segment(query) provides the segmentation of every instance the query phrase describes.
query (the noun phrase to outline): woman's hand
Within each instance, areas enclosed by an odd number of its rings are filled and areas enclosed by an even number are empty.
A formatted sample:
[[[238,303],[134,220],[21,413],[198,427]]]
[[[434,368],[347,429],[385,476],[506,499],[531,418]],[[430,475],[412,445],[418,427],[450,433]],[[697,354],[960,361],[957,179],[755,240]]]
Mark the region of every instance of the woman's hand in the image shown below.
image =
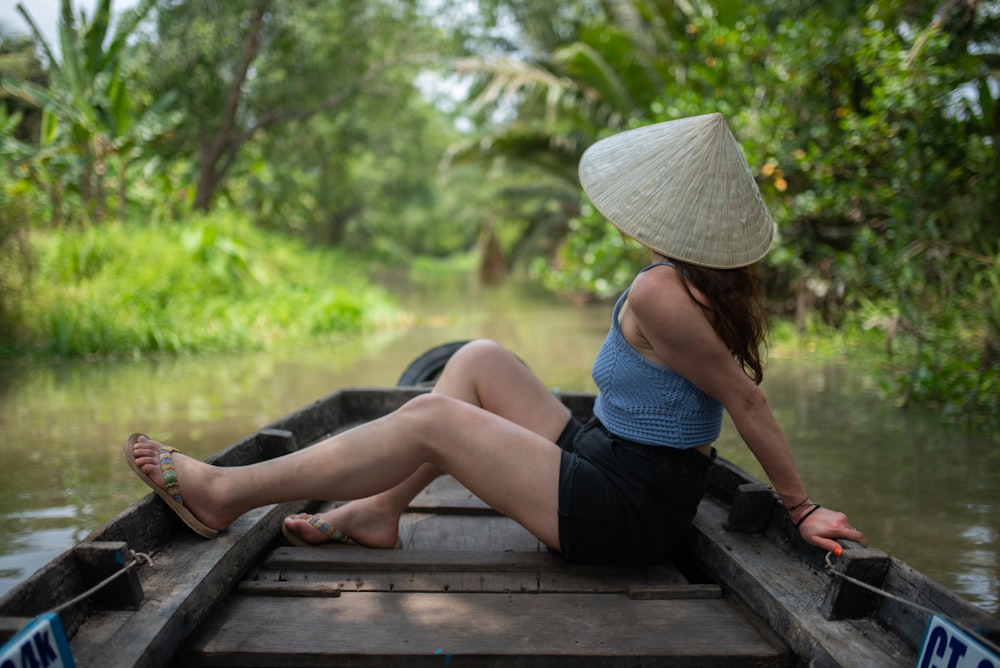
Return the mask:
[[[829,552],[839,553],[841,546],[835,539],[845,539],[867,545],[867,540],[862,532],[852,527],[847,517],[844,513],[821,507],[813,509],[814,503],[791,514],[792,520],[796,522],[801,522],[798,527],[801,536],[809,543]]]

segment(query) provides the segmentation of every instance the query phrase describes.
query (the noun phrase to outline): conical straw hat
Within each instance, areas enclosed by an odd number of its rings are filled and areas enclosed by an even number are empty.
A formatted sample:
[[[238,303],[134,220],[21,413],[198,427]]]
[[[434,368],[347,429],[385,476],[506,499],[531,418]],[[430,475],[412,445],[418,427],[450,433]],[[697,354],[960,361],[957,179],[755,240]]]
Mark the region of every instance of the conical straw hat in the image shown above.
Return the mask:
[[[596,142],[585,151],[579,166],[581,184],[589,199],[602,214],[623,232],[650,249],[668,257],[707,267],[732,268],[752,264],[767,254],[773,237],[774,224],[740,147],[720,113],[714,113],[656,124],[620,133]]]

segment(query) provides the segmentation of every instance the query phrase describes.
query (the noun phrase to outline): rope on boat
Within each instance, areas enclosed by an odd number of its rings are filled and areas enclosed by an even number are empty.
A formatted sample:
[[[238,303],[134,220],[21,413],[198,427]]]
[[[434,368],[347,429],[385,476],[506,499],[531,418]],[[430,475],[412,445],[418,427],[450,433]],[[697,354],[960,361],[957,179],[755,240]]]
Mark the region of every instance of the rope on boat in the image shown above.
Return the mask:
[[[50,612],[59,613],[81,602],[112,582],[119,577],[142,563],[152,567],[153,563],[151,557],[145,553],[129,550],[130,561],[117,571],[89,589],[70,600],[52,609]]]
[[[934,616],[945,619],[971,635],[988,647],[993,646],[993,643],[979,633],[964,624],[937,611],[891,593],[855,578],[835,569],[832,560],[833,552],[827,552],[825,558],[827,570],[830,574],[841,578],[855,585],[884,597]]]

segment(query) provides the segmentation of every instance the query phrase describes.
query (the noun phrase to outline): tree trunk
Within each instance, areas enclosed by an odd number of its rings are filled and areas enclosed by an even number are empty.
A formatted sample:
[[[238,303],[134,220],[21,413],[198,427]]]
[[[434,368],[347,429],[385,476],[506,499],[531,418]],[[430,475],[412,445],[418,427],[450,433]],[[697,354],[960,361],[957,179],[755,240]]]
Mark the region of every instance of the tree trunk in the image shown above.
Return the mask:
[[[80,168],[79,183],[80,195],[83,207],[85,220],[90,220],[93,209],[92,191],[93,161],[91,148],[89,143],[85,143],[83,150]]]
[[[94,218],[97,223],[103,222],[106,211],[105,181],[106,167],[106,163],[103,155],[99,154],[94,165],[94,190],[93,194],[94,202]]]
[[[119,220],[125,220],[127,212],[127,182],[126,177],[129,163],[122,155],[119,172],[118,195],[118,208],[117,215]]]
[[[251,64],[259,55],[261,44],[261,33],[265,15],[269,8],[270,0],[257,0],[254,6],[253,13],[242,43],[240,60],[234,68],[228,90],[220,125],[214,136],[203,136],[199,144],[199,174],[194,204],[197,210],[208,211],[217,189],[233,160],[222,161],[225,155],[235,155],[243,139],[237,120],[242,91]]]
[[[487,221],[481,247],[481,252],[479,272],[480,283],[485,286],[498,286],[503,284],[507,276],[508,269],[502,248],[492,223]]]

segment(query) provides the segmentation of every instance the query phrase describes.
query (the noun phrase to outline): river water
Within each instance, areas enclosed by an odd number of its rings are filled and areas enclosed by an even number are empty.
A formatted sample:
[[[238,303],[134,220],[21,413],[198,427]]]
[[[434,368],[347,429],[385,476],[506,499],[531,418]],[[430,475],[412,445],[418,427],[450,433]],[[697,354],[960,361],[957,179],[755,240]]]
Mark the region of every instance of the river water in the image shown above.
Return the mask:
[[[593,391],[589,367],[609,326],[610,304],[571,306],[515,286],[485,291],[470,281],[450,281],[439,285],[393,290],[413,316],[413,327],[300,348],[244,354],[0,368],[0,595],[148,492],[122,462],[121,445],[130,432],[143,431],[202,459],[256,429],[338,388],[354,386],[392,386],[410,361],[434,345],[457,339],[490,337],[512,348],[549,386],[567,391]],[[876,546],[917,568],[991,613],[1000,614],[1000,438],[992,434],[970,434],[941,422],[929,411],[902,412],[880,398],[872,368],[847,360],[823,361],[801,354],[771,359],[763,386],[774,412],[787,433],[812,498],[847,513]],[[727,418],[718,446],[720,453],[759,477],[763,476]]]

